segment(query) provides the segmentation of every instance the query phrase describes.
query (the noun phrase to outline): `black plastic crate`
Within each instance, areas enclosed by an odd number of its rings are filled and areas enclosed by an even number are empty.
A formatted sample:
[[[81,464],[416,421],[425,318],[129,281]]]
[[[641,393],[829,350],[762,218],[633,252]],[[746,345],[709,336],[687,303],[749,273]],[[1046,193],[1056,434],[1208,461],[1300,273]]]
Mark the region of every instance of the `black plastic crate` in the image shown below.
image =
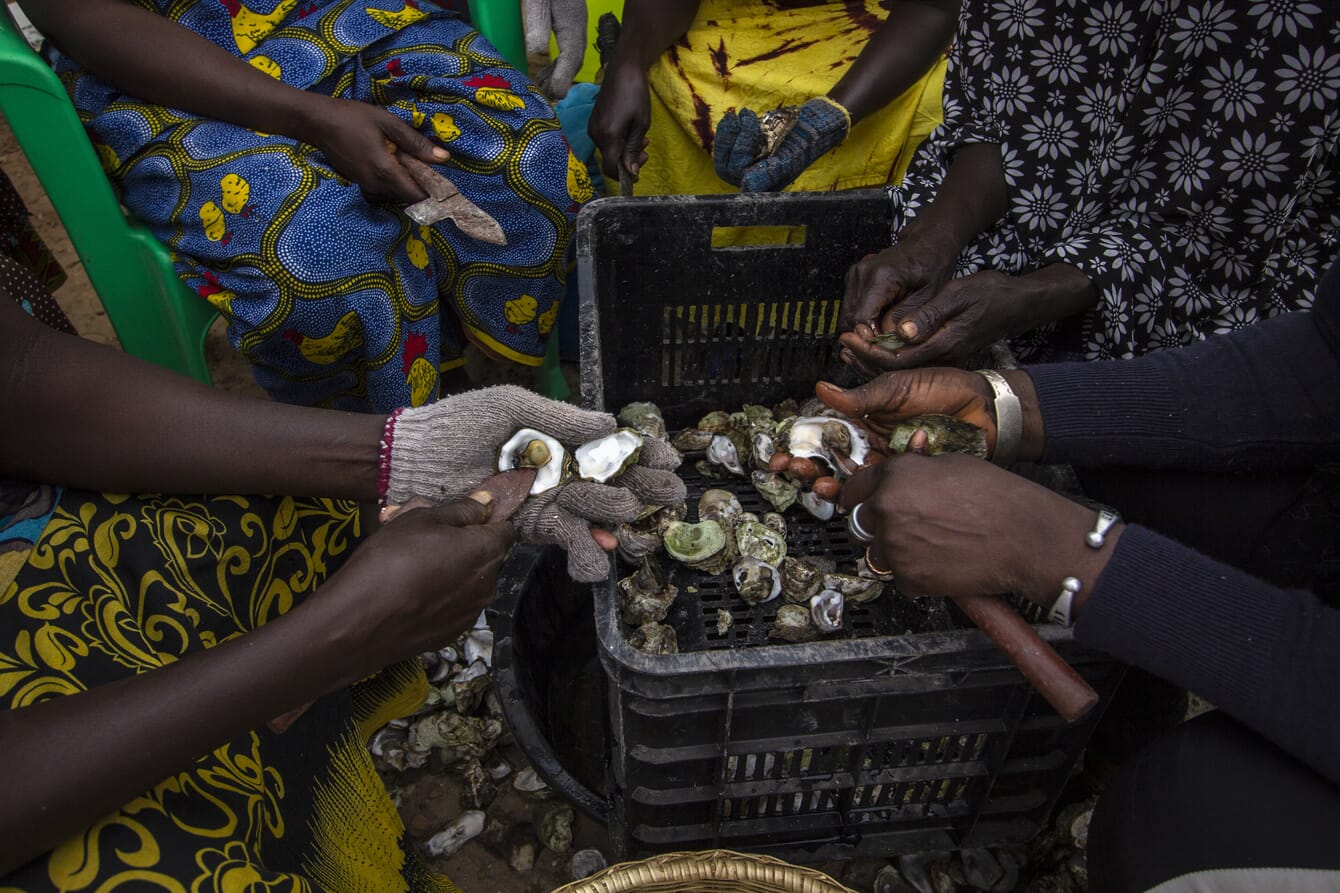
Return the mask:
[[[778,603],[749,607],[735,595],[727,574],[715,578],[675,566],[670,573],[681,592],[666,621],[676,629],[681,654],[647,655],[628,646],[619,618],[615,576],[594,589],[595,630],[608,700],[609,771],[607,789],[611,843],[619,857],[710,846],[770,853],[796,862],[1020,842],[1044,824],[1102,709],[1068,727],[991,642],[945,601],[912,602],[888,593],[868,605],[848,606],[843,632],[806,644],[780,644],[766,637]],[[816,378],[839,375],[832,350],[846,269],[862,256],[888,243],[890,200],[881,189],[846,193],[604,200],[584,208],[576,229],[582,300],[582,394],[587,405],[614,410],[634,399],[655,401],[672,428],[690,425],[707,411],[809,396]],[[820,524],[797,507],[788,512],[788,554],[823,554],[842,562],[856,557],[840,519]],[[1045,624],[1037,629],[1108,701],[1121,678],[1120,664],[1075,644],[1068,630]],[[706,486],[730,486],[754,512],[765,508],[747,480],[705,481],[686,465],[691,507]],[[712,247],[738,235],[738,227],[761,227],[787,243],[763,247]],[[716,610],[731,610],[734,623],[723,637],[716,632]]]

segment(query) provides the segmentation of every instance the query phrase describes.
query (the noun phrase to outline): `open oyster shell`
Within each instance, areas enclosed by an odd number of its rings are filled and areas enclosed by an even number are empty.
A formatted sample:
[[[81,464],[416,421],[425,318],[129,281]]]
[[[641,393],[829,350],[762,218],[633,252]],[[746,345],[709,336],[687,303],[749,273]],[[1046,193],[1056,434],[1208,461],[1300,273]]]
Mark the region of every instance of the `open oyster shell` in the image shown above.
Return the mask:
[[[643,444],[643,436],[632,428],[620,428],[611,434],[582,444],[574,452],[574,461],[578,476],[585,480],[604,484],[620,475],[638,460]]]
[[[785,536],[760,522],[747,521],[736,525],[734,532],[736,548],[741,557],[751,557],[773,566],[778,566],[786,555],[786,543]]]
[[[842,594],[846,601],[853,604],[874,601],[883,591],[883,581],[845,574],[829,573],[823,576],[823,589],[834,590]]]
[[[830,633],[839,630],[842,626],[844,602],[843,594],[834,590],[824,590],[811,598],[809,602],[811,621],[818,630],[823,633]]]
[[[832,518],[836,511],[835,503],[817,496],[811,491],[806,490],[799,493],[797,500],[811,515],[820,520],[828,520]]]
[[[672,558],[689,567],[714,575],[722,573],[737,556],[733,537],[728,529],[716,521],[708,520],[694,524],[681,521],[671,522],[664,535],[665,550]]]
[[[777,567],[752,557],[742,557],[734,566],[732,575],[735,586],[742,600],[752,606],[771,600],[781,593],[781,574]]]
[[[566,470],[566,452],[557,439],[534,429],[524,428],[517,431],[500,449],[498,460],[498,471],[506,471],[515,468],[537,468],[536,478],[529,491],[532,496],[551,490],[563,482]]]
[[[840,479],[848,476],[852,467],[864,464],[869,452],[868,440],[864,432],[848,420],[829,416],[796,416],[779,424],[774,438],[777,449],[797,457],[823,460]]]

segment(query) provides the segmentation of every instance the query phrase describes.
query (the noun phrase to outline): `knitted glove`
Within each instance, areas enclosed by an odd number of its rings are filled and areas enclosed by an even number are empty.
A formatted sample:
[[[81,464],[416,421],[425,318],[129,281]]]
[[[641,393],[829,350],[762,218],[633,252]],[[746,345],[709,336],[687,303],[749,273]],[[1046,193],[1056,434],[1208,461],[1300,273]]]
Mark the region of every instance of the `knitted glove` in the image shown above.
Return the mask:
[[[746,107],[739,112],[728,111],[718,125],[714,140],[714,166],[718,175],[727,182],[740,186],[743,192],[778,191],[789,185],[821,156],[844,141],[851,127],[850,115],[844,107],[827,97],[818,97],[809,100],[799,107],[794,123],[769,154],[768,128],[771,121],[786,118],[786,109],[780,109],[761,117]]]
[[[570,449],[616,430],[614,417],[548,399],[518,386],[498,386],[460,393],[424,407],[399,409],[388,420],[382,451],[383,502],[397,505],[416,495],[439,501],[468,494],[497,469],[497,456],[502,445],[520,428],[529,427],[549,434]],[[569,573],[577,580],[588,583],[606,577],[609,560],[590,535],[590,523],[613,525],[636,517],[643,504],[666,505],[685,501],[685,485],[672,470],[679,465],[679,455],[666,442],[646,437],[638,463],[619,477],[615,486],[576,481],[530,498],[512,518],[522,541],[559,544],[568,552]]]
[[[524,0],[524,15],[527,52],[532,55],[548,55],[549,35],[552,30],[559,52],[554,61],[540,69],[536,78],[537,84],[546,95],[555,100],[565,97],[583,63],[586,44],[588,12],[585,0]]]

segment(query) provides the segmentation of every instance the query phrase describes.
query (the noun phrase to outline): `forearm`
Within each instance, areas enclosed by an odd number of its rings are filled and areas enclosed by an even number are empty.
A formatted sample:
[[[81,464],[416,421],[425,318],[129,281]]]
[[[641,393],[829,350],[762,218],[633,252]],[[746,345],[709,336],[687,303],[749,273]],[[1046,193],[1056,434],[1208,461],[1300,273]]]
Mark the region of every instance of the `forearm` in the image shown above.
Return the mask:
[[[926,73],[947,47],[954,33],[960,4],[959,0],[901,0],[892,9],[884,23],[877,29],[852,65],[829,93],[829,97],[847,109],[854,124],[893,101]]]
[[[1026,372],[1037,391],[1036,422],[1044,432],[1045,444],[1031,459],[1094,466],[1114,464],[1234,472],[1308,466],[1340,454],[1340,359],[1323,341],[1311,314],[1300,312],[1267,320],[1245,329],[1183,348],[1153,353],[1134,360],[1030,366]]]
[[[644,72],[662,53],[687,32],[698,10],[700,0],[627,0],[624,7],[624,17],[615,51],[609,67],[613,69],[630,66]]]
[[[904,228],[901,238],[924,237],[952,247],[955,258],[971,240],[989,228],[1002,218],[1006,209],[1006,186],[999,145],[987,143],[974,143],[959,147],[934,200]]]
[[[306,141],[318,106],[335,100],[285,85],[224,49],[171,20],[121,0],[23,0],[22,7],[33,23],[65,53],[93,74],[139,99],[269,133],[276,133]]]
[[[160,782],[185,769],[207,752],[347,682],[357,666],[342,667],[330,656],[348,653],[344,641],[312,613],[301,608],[248,634],[162,667],[78,694],[55,698],[30,707],[0,711],[0,840],[0,877],[77,833]]]
[[[383,417],[296,407],[238,397],[210,388],[107,347],[48,330],[19,311],[6,296],[0,295],[0,355],[8,358],[0,380],[0,415],[22,421],[22,436],[7,438],[0,460],[0,475],[89,489],[122,492],[197,492],[314,495],[369,500],[377,498],[378,448],[384,421]]]
[[[1199,694],[1340,784],[1340,724],[1335,721],[1335,705],[1340,697],[1340,612],[1325,606],[1310,592],[1278,589],[1144,529],[1129,526],[1087,603],[1077,613],[1076,638]]]

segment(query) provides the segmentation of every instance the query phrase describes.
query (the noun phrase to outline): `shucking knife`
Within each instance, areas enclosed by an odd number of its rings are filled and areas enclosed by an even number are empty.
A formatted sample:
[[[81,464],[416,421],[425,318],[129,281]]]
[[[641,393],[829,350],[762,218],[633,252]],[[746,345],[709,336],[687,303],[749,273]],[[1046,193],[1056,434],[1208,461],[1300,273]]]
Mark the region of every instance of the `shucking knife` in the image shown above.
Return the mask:
[[[428,197],[405,208],[405,213],[419,225],[430,225],[444,219],[451,219],[461,231],[473,238],[496,245],[506,245],[507,241],[502,228],[494,218],[462,194],[453,182],[412,156],[401,153],[397,156],[420,187],[428,193]]]

